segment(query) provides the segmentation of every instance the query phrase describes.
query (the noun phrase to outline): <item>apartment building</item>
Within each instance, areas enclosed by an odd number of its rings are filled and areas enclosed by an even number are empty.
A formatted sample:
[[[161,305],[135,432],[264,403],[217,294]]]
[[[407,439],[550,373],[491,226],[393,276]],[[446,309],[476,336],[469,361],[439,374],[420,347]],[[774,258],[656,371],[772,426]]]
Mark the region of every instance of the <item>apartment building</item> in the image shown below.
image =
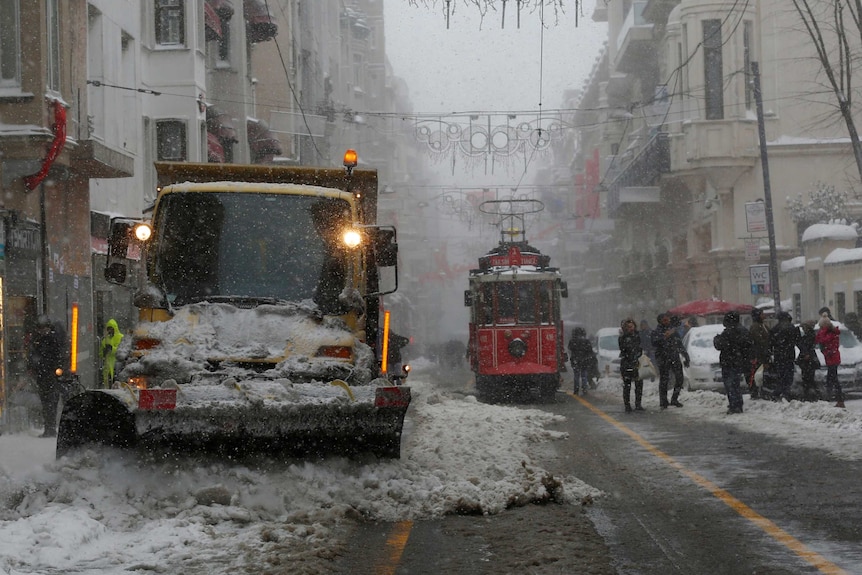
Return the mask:
[[[574,171],[582,174],[597,153],[602,177],[591,192],[599,194],[607,216],[614,220],[615,252],[620,260],[620,293],[606,299],[615,300],[616,320],[627,315],[653,320],[657,312],[694,299],[713,297],[754,304],[758,296],[752,295],[749,266],[770,261],[766,233],[748,231],[745,204],[764,200],[764,177],[754,93],[753,62],[759,66],[778,260],[789,260],[801,253],[800,234],[788,211],[788,199],[809,193],[819,182],[843,190],[858,188],[858,175],[845,125],[837,115],[834,96],[822,86],[822,71],[811,42],[794,11],[780,0],[728,3],[703,0],[611,0],[600,4],[594,17],[608,20],[607,69],[594,74],[580,106],[601,129],[583,130]],[[595,309],[602,294],[600,281],[584,287],[593,299],[581,295],[581,302]],[[759,257],[746,259],[746,240],[759,240]],[[819,296],[806,297],[801,314],[817,309]]]
[[[92,307],[94,272],[90,255],[90,181],[94,178],[115,179],[133,175],[132,154],[95,137],[89,119],[91,107],[88,88],[87,37],[80,32],[87,30],[88,8],[86,0],[46,1],[1,0],[0,5],[0,209],[0,240],[3,244],[0,257],[0,399],[5,400],[5,392],[21,382],[26,371],[25,340],[38,314],[45,314],[71,332],[73,309],[77,310],[77,335],[80,342],[93,342],[97,336]],[[81,345],[78,368],[81,379],[93,381],[96,368],[93,345]]]

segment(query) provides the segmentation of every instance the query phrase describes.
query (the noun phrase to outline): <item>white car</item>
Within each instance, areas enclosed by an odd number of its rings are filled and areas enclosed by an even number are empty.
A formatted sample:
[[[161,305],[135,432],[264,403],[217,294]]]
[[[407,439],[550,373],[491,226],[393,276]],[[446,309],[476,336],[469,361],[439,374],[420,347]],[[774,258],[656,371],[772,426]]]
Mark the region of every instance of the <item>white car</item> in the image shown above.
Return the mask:
[[[690,364],[688,368],[683,368],[684,381],[683,385],[686,390],[702,390],[725,391],[721,374],[721,368],[719,362],[719,352],[714,346],[713,341],[715,336],[724,330],[724,326],[720,324],[710,324],[690,329],[683,338],[683,344],[690,357]]]
[[[619,375],[620,371],[619,342],[620,328],[616,327],[599,328],[596,333],[596,351],[599,371],[602,376],[608,373],[615,375]]]

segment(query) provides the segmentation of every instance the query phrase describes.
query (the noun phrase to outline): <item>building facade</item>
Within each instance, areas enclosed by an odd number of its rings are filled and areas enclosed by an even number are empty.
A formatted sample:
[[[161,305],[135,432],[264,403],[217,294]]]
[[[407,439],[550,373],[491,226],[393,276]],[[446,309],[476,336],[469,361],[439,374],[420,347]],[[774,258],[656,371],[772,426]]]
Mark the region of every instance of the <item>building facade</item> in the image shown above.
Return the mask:
[[[687,301],[708,298],[755,304],[759,296],[752,294],[749,266],[770,262],[766,232],[748,230],[745,205],[765,200],[765,186],[754,89],[754,63],[759,67],[777,259],[788,260],[801,254],[800,238],[788,209],[788,199],[807,194],[820,183],[858,192],[858,175],[846,127],[836,112],[835,95],[816,87],[823,69],[794,9],[777,0],[732,4],[701,0],[611,0],[601,4],[594,17],[608,21],[609,37],[602,60],[608,68],[594,72],[580,106],[598,118],[582,131],[574,174],[587,172],[589,160],[597,153],[601,176],[595,187],[614,225],[615,250],[619,256],[619,295],[614,295],[620,318],[628,315],[653,321],[657,313]],[[760,244],[758,258],[746,258],[746,240]],[[804,298],[803,316],[818,308],[817,297]],[[584,291],[602,287],[594,281]]]

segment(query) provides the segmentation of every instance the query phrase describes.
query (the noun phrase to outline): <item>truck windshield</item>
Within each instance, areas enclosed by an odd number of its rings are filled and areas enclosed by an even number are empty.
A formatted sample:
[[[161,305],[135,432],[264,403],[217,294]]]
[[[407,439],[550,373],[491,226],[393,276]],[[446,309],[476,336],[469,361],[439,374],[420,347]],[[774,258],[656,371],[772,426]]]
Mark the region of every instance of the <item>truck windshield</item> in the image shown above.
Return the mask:
[[[152,262],[155,278],[165,290],[169,301],[178,305],[211,298],[276,299],[291,301],[313,299],[325,313],[339,312],[338,297],[346,282],[346,254],[339,244],[340,231],[351,222],[350,206],[345,200],[312,196],[257,193],[176,192],[167,195],[160,201],[155,223],[155,248]]]

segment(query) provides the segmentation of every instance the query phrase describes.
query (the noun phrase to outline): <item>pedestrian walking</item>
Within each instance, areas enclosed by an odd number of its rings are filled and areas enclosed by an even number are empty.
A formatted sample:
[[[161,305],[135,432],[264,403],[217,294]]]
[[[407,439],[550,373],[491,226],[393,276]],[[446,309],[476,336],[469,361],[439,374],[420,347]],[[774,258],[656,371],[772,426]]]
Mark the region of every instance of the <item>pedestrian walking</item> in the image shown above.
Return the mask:
[[[593,365],[597,360],[591,344],[587,337],[585,329],[581,327],[576,327],[572,329],[568,347],[570,362],[574,375],[574,394],[582,393],[586,395],[590,376],[590,371]]]
[[[826,393],[827,399],[836,401],[835,407],[845,408],[843,393],[837,372],[841,361],[839,346],[840,331],[838,327],[833,324],[828,315],[824,314],[818,323],[819,329],[815,337],[815,342],[819,345],[824,357],[827,370],[826,381]]]
[[[620,352],[620,368],[623,384],[623,399],[626,412],[632,412],[632,407],[630,401],[632,384],[634,384],[635,392],[635,405],[634,410],[643,411],[642,402],[643,382],[638,373],[639,366],[638,361],[643,354],[640,335],[638,332],[636,323],[633,319],[629,318],[622,322],[621,334],[618,340]]]
[[[802,401],[817,401],[820,397],[815,378],[815,372],[820,366],[820,362],[816,353],[815,342],[815,326],[818,324],[813,320],[807,320],[801,324],[801,334],[797,342],[797,347],[799,351],[796,362],[799,366],[801,371],[802,387]]]
[[[793,325],[791,315],[783,310],[776,315],[777,323],[770,331],[770,341],[773,363],[776,376],[776,388],[772,399],[779,402],[782,398],[791,401],[791,389],[795,372],[796,350],[799,337],[799,330]]]
[[[664,409],[671,405],[682,408],[682,403],[678,400],[683,380],[683,364],[688,368],[690,361],[689,357],[682,344],[677,327],[673,325],[672,316],[667,313],[662,313],[657,318],[657,325],[652,333],[651,338],[659,371],[659,391],[660,407]],[[673,394],[669,403],[667,397],[671,374],[674,378]]]
[[[758,399],[763,392],[761,387],[755,382],[755,375],[758,369],[763,366],[765,370],[770,367],[771,353],[770,333],[764,322],[763,310],[755,307],[751,312],[752,324],[748,330],[753,342],[753,352],[749,370],[746,376],[751,399]]]
[[[65,341],[61,334],[48,317],[43,315],[38,318],[35,332],[30,339],[28,354],[28,367],[35,382],[41,405],[44,424],[44,430],[41,437],[56,437],[56,426],[58,405],[60,397],[60,384],[56,370],[65,368]]]
[[[749,331],[740,325],[740,317],[737,311],[729,311],[724,315],[723,322],[724,330],[715,336],[713,342],[714,347],[720,351],[719,361],[721,368],[722,378],[728,400],[728,414],[743,414],[743,398],[740,388],[740,384],[743,374],[750,364],[753,344]]]
[[[106,389],[111,388],[114,381],[115,373],[115,367],[118,348],[124,336],[120,331],[116,320],[112,318],[106,323],[105,330],[105,334],[101,340],[99,353],[102,360],[102,387]]]

